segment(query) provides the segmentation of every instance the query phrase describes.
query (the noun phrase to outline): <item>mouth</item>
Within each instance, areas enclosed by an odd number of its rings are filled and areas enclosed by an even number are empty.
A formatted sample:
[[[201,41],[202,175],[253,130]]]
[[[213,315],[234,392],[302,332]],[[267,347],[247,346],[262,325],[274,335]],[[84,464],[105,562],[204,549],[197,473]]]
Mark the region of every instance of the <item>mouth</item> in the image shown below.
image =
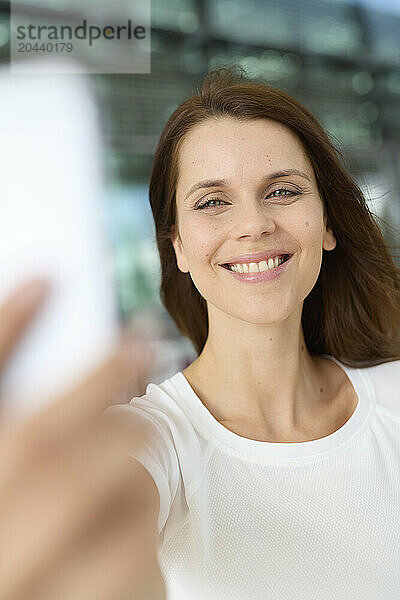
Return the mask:
[[[286,262],[294,255],[292,254],[285,254],[278,257],[280,259],[278,263],[282,264]],[[220,266],[228,270],[233,271],[233,263],[224,263],[226,264],[221,264]],[[271,270],[277,267],[272,267],[266,270]],[[254,263],[258,265],[260,263]],[[246,263],[249,264],[251,263]]]

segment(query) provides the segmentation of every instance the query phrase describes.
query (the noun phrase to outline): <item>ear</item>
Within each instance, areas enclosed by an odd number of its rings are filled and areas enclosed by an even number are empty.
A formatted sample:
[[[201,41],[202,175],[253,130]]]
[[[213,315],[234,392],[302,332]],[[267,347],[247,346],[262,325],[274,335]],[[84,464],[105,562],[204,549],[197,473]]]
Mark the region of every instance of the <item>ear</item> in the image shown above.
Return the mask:
[[[185,273],[189,272],[189,268],[186,259],[181,238],[179,232],[174,224],[171,228],[171,242],[173,246],[175,253],[178,268],[181,272]]]
[[[332,229],[326,226],[327,224],[327,218],[325,214],[324,216],[324,226],[323,245],[323,249],[328,250],[333,250],[336,246],[336,239],[333,234]]]

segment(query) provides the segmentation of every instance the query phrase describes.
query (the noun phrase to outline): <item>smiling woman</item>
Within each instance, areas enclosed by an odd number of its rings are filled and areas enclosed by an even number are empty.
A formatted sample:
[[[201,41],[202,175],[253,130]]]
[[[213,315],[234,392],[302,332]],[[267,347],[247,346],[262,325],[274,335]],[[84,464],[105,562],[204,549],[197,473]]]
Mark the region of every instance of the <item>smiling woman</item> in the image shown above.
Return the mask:
[[[148,448],[135,456],[151,474],[159,494],[160,562],[171,600],[313,599],[396,600],[400,586],[400,516],[398,511],[400,450],[400,281],[398,271],[363,194],[341,163],[340,155],[315,117],[292,97],[278,89],[248,79],[238,69],[221,69],[207,75],[200,90],[177,108],[165,126],[156,151],[150,185],[150,199],[161,263],[161,300],[183,335],[191,339],[199,355],[189,366],[158,385],[150,384],[142,398],[134,398],[124,410],[147,421],[154,434]]]
[[[202,350],[208,335],[208,312],[206,300],[196,287],[191,271],[179,269],[171,241],[171,232],[178,228],[180,204],[185,214],[195,209],[203,211],[204,228],[212,232],[216,221],[227,220],[240,209],[240,199],[221,176],[226,160],[235,160],[223,143],[227,132],[238,153],[250,131],[257,132],[259,145],[262,138],[261,128],[270,140],[263,148],[250,148],[250,153],[238,167],[238,185],[256,154],[262,163],[257,193],[265,193],[266,214],[301,211],[312,196],[319,199],[326,223],[330,225],[336,241],[335,252],[323,252],[320,272],[314,286],[304,301],[302,319],[305,341],[312,355],[327,353],[338,356],[349,366],[368,366],[400,357],[400,290],[399,275],[377,224],[360,189],[342,165],[341,156],[315,117],[295,99],[278,89],[248,80],[238,68],[222,69],[209,73],[198,95],[188,99],[172,114],[165,127],[156,151],[150,187],[150,201],[155,220],[157,241],[161,263],[161,298],[182,334],[190,338],[199,354]],[[270,242],[248,239],[241,245],[244,251],[270,247]],[[202,148],[212,166],[212,171],[204,166],[205,178],[196,178]],[[192,154],[181,153],[181,170],[188,180],[180,179],[178,189],[179,155],[183,146]],[[299,155],[294,158],[287,155],[288,140]],[[305,165],[293,173],[293,162]],[[184,197],[178,197],[185,184]],[[210,177],[211,172],[217,174],[217,178]],[[246,194],[242,188],[241,199]]]

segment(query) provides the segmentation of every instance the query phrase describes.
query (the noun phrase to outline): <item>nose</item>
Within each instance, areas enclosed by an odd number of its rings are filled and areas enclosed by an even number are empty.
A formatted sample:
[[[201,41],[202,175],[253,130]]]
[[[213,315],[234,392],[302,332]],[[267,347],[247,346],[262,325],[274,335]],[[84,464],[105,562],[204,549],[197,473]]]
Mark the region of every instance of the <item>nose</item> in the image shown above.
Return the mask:
[[[261,201],[254,199],[246,199],[246,202],[241,202],[232,218],[233,220],[232,234],[236,239],[248,237],[257,239],[264,234],[274,233],[276,227],[274,219],[272,217],[270,209],[262,205]]]

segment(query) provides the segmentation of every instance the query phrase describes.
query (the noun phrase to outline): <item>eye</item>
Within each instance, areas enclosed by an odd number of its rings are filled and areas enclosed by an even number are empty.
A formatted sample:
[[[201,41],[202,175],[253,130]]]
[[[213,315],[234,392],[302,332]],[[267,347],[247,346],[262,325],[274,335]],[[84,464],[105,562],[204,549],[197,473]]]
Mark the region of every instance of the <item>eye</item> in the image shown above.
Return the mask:
[[[208,203],[215,202],[225,202],[219,198],[215,197],[213,198],[211,198],[202,204],[197,206],[195,210],[199,210],[205,208],[212,208],[219,205],[213,204],[215,205],[211,205]]]
[[[294,191],[287,188],[279,188],[270,193],[268,197],[272,196],[276,198],[289,196],[294,196],[299,195],[300,192]],[[277,195],[273,196],[275,195],[273,194],[279,194]],[[281,193],[284,192],[286,193]]]

